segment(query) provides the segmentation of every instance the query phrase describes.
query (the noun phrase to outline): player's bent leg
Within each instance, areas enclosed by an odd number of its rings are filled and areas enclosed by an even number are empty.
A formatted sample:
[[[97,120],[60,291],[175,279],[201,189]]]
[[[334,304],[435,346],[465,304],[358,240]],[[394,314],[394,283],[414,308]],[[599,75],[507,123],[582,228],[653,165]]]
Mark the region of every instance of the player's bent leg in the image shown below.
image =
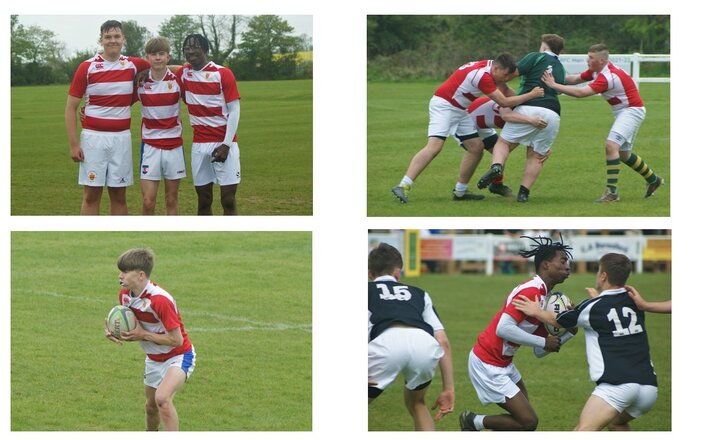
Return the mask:
[[[237,209],[236,196],[237,184],[232,185],[224,185],[220,186],[221,204],[223,208],[224,215],[237,215]]]
[[[108,187],[108,193],[110,201],[110,215],[128,215],[128,209],[126,199],[126,187]]]
[[[180,183],[180,179],[168,180],[170,179],[165,179],[165,197],[166,215],[179,215],[178,200],[179,189]]]
[[[198,206],[197,215],[212,215],[213,191],[213,182],[205,185],[199,186],[194,186],[198,197]]]
[[[483,156],[484,149],[483,144],[479,137],[468,138],[463,140],[463,145],[466,151],[463,156],[460,166],[458,182],[465,184],[469,182]]]
[[[601,398],[595,395],[591,395],[588,399],[581,413],[579,421],[577,425],[574,429],[576,431],[600,431],[620,415],[616,409]]]
[[[176,392],[182,387],[186,380],[186,373],[179,367],[170,367],[155,393],[155,399],[163,425],[165,431],[179,431],[179,422],[177,412],[173,404],[173,398]]]
[[[145,385],[145,394],[146,400],[145,404],[146,422],[146,431],[158,431],[160,422],[159,411],[155,399],[155,388]]]
[[[143,196],[143,215],[155,215],[155,211],[157,195],[158,190],[160,182],[151,180],[141,179],[141,188]],[[167,185],[166,190],[167,192]]]
[[[534,410],[526,396],[523,392],[519,392],[511,398],[507,398],[505,403],[497,403],[500,407],[510,414],[486,416],[483,423],[486,428],[494,430],[507,431],[532,431],[536,430],[539,420]]]
[[[406,175],[414,181],[423,171],[435,157],[439,154],[443,147],[445,139],[433,136],[430,136],[427,143],[420,151],[415,154],[410,163]]]
[[[628,423],[636,418],[632,416],[625,411],[624,411],[620,414],[613,420],[607,426],[609,431],[631,431],[631,427]]]
[[[83,198],[80,215],[99,215],[100,211],[100,204],[102,197],[103,187],[84,186],[83,193]]]
[[[419,390],[408,390],[407,387],[404,391],[404,396],[405,404],[414,422],[415,431],[435,431],[435,425],[429,410],[425,402],[425,395],[428,387],[424,388]]]

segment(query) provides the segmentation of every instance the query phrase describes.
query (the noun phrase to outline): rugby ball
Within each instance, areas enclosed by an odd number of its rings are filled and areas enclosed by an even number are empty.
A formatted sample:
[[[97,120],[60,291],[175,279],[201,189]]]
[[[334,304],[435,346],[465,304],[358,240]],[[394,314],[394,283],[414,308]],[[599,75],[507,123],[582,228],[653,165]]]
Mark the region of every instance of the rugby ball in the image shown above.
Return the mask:
[[[546,296],[545,301],[544,309],[555,313],[556,315],[571,308],[572,306],[572,302],[567,296],[560,292],[553,292]],[[554,327],[548,324],[544,324],[549,334],[557,336],[563,335],[567,330],[564,328],[560,328]]]
[[[112,308],[108,314],[106,326],[108,330],[114,337],[119,338],[121,332],[126,332],[132,330],[136,327],[137,323],[136,317],[131,309],[125,306],[118,305]]]

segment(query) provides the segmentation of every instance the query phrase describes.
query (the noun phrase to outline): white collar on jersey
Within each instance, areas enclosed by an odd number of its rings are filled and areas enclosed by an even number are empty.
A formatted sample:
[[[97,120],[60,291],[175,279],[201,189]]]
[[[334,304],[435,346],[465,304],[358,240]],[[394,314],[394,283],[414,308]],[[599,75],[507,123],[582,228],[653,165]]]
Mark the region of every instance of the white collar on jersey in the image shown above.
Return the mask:
[[[376,278],[372,281],[392,281],[397,282],[397,279],[391,275],[384,275]]]
[[[600,294],[601,295],[615,295],[623,293],[627,292],[625,291],[627,290],[623,287],[620,288],[610,289],[602,291]]]
[[[131,295],[130,296],[134,298],[138,298],[147,291],[148,285],[152,284],[151,283],[151,281],[149,279],[148,281],[143,289],[140,294],[136,295],[138,296],[132,295],[135,293],[131,291]]]
[[[559,58],[558,55],[549,50],[547,50],[543,52],[556,58]]]

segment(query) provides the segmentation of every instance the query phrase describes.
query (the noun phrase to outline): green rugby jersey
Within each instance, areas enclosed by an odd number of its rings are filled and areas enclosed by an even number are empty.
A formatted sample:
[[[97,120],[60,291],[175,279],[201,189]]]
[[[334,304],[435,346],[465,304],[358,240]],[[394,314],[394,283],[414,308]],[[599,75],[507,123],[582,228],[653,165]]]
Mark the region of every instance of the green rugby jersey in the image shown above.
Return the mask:
[[[542,80],[543,73],[547,70],[551,71],[557,83],[561,84],[565,84],[565,70],[558,57],[546,52],[531,52],[524,57],[517,63],[518,71],[521,76],[520,89],[519,94],[527,93],[537,86],[542,87],[545,93],[544,97],[532,99],[522,104],[547,108],[555,112],[560,116],[560,104],[557,96],[558,92],[547,86]]]

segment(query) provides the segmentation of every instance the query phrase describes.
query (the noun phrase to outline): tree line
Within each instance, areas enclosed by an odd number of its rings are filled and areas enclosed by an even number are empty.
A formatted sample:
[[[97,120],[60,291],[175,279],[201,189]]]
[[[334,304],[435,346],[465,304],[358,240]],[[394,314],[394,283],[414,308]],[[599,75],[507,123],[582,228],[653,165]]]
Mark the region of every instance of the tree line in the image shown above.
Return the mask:
[[[565,53],[585,54],[590,44],[605,43],[612,53],[625,53],[670,54],[670,16],[639,16],[602,15],[470,16],[376,15],[367,17],[367,68],[369,80],[444,79],[461,65],[469,61],[492,58],[503,52],[509,52],[518,58],[529,52],[538,50],[541,35],[547,33],[560,34],[565,40]],[[669,75],[669,65],[648,63],[647,70],[656,75]]]
[[[192,16],[176,14],[161,24],[158,34],[168,38],[171,43],[171,64],[184,64],[182,43],[186,35],[193,33],[203,34],[209,41],[209,59],[232,70],[238,80],[312,79],[312,57],[302,55],[312,51],[312,38],[304,34],[300,36],[291,35],[295,29],[279,16],[263,15],[249,17],[236,15],[229,16],[209,15]],[[66,57],[65,44],[52,31],[36,26],[25,26],[19,23],[18,15],[11,15],[11,85],[61,84],[70,82],[79,64],[93,56],[95,52],[88,50],[77,51]],[[143,57],[145,42],[153,36],[149,30],[134,20],[123,21],[123,29],[126,40],[123,55]]]

